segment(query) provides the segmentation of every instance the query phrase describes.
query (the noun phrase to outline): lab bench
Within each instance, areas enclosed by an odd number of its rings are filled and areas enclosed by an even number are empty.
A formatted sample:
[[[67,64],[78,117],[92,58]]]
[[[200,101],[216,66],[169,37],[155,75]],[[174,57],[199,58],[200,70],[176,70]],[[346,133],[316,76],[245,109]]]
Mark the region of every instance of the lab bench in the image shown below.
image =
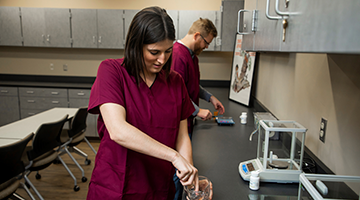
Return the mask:
[[[268,183],[261,182],[259,190],[255,191],[249,190],[249,182],[243,180],[239,174],[238,167],[240,162],[256,158],[257,144],[257,140],[254,136],[252,141],[249,141],[250,134],[255,130],[253,113],[260,111],[252,107],[244,106],[236,102],[229,100],[229,88],[217,88],[205,88],[221,101],[225,108],[224,116],[233,117],[235,124],[231,126],[218,126],[215,121],[206,121],[196,118],[196,124],[194,128],[192,139],[194,165],[199,170],[199,174],[207,177],[212,181],[214,194],[213,199],[226,199],[231,200],[235,199],[244,200],[252,198],[258,199],[262,196],[267,195],[274,197],[297,197],[299,184],[295,183],[288,184]],[[215,111],[211,103],[200,100],[200,107],[209,109],[211,112]],[[241,124],[239,117],[242,112],[247,112],[247,124]]]

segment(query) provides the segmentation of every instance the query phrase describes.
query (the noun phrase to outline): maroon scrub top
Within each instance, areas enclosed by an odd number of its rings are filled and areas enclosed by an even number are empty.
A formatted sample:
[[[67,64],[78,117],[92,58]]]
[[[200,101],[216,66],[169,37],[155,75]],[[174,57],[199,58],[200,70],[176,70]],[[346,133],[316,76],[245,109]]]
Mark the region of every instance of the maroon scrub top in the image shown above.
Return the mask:
[[[176,144],[180,121],[189,117],[195,110],[191,102],[187,92],[186,87],[181,77],[178,73],[171,71],[167,79],[164,71],[159,72],[151,88],[148,87],[142,79],[138,87],[134,77],[129,75],[125,68],[121,64],[124,59],[109,59],[102,62],[99,67],[97,76],[92,88],[89,103],[89,113],[99,114],[97,127],[101,142],[96,156],[95,165],[89,186],[87,199],[107,199],[140,200],[144,199],[149,200],[171,200],[174,198],[175,188],[172,178],[175,172],[173,165],[169,162],[139,153],[128,149],[111,140],[99,110],[99,106],[105,103],[115,103],[124,107],[126,111],[126,121],[136,127],[156,140],[174,149]]]
[[[176,42],[173,46],[173,60],[172,69],[179,73],[182,77],[183,78],[187,88],[189,96],[196,105],[199,106],[199,96],[200,78],[200,74],[198,60],[198,58],[195,54],[193,59],[187,47],[182,44],[178,42]],[[194,116],[192,116],[188,118],[188,129],[189,133],[193,133],[193,120]]]

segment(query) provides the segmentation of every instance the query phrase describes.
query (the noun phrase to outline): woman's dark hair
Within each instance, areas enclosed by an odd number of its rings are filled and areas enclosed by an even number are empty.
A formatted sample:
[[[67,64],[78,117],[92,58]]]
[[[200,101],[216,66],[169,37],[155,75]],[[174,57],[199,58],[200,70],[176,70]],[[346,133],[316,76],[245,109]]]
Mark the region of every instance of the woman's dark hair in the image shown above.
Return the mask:
[[[147,44],[151,44],[162,41],[168,39],[174,41],[175,39],[175,29],[171,17],[167,14],[166,10],[156,6],[152,7],[145,8],[137,13],[134,17],[130,25],[126,39],[125,48],[124,59],[122,65],[124,65],[128,73],[136,78],[137,84],[139,84],[141,79],[140,74],[144,74],[144,68],[145,64],[143,54],[143,46]],[[164,65],[163,69],[168,77],[171,66],[172,60],[172,56],[171,54],[168,60]]]

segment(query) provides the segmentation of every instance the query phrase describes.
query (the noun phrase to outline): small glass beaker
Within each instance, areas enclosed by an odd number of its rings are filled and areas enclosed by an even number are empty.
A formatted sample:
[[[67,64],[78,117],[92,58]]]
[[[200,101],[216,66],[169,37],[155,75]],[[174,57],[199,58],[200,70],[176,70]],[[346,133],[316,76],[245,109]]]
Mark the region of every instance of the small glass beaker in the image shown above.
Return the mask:
[[[186,198],[184,199],[191,200],[209,200],[210,192],[210,181],[207,177],[203,176],[199,176],[199,191],[195,191],[195,185],[184,186],[184,195]]]

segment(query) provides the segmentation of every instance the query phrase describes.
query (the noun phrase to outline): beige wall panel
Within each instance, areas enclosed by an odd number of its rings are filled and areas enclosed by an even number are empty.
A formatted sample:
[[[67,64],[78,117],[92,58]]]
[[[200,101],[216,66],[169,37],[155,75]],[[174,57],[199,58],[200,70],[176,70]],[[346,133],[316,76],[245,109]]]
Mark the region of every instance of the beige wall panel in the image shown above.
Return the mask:
[[[145,7],[152,6],[156,5],[170,10],[219,10],[221,4],[221,0],[199,0],[195,1],[191,0],[135,0],[130,1],[128,0],[69,0],[56,1],[38,0],[15,0],[17,1],[9,0],[0,0],[0,6],[6,6],[29,7],[41,7],[64,8],[73,8],[96,9],[141,9]]]

